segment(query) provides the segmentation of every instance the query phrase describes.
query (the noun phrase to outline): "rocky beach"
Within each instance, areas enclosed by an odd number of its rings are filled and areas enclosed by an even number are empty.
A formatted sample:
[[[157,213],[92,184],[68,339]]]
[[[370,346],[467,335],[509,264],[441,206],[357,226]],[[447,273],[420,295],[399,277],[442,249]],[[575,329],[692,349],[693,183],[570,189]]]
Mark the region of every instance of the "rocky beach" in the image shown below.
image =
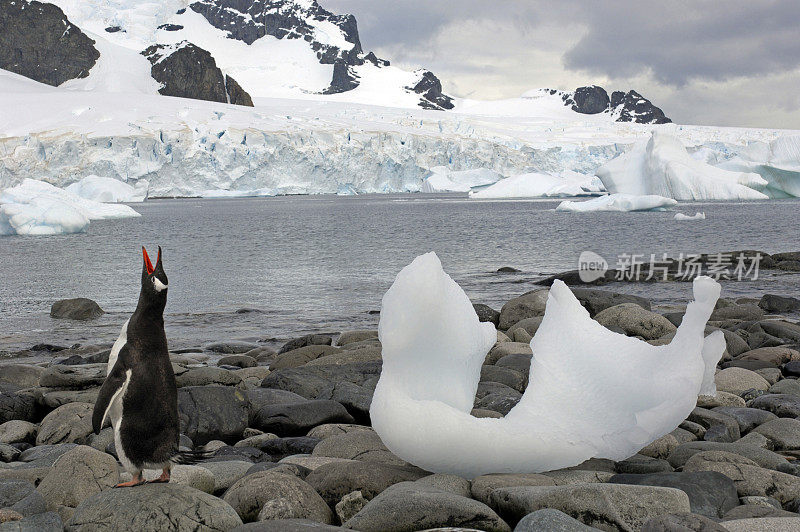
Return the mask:
[[[170,352],[178,390],[182,449],[205,452],[200,463],[174,466],[172,482],[125,489],[110,489],[128,477],[117,461],[111,428],[93,435],[90,417],[105,372],[111,345],[54,346],[31,339],[31,348],[9,354],[0,364],[0,531],[137,529],[290,531],[351,529],[367,531],[466,530],[772,531],[800,529],[800,411],[800,300],[779,293],[726,299],[724,293],[705,331],[723,330],[727,347],[716,373],[717,396],[699,396],[696,408],[680,426],[626,460],[592,459],[569,469],[532,474],[489,474],[470,479],[424,471],[391,454],[370,426],[369,407],[381,370],[381,346],[376,329],[299,336],[275,348],[267,343],[219,339]],[[548,287],[542,286],[509,300],[498,310],[474,301],[479,318],[497,326],[497,342],[485,358],[472,414],[478,417],[503,417],[519,400],[528,383],[531,354],[529,343],[543,318]],[[683,312],[653,304],[647,295],[657,283],[638,283],[632,293],[613,292],[601,286],[572,286],[573,292],[595,320],[610,329],[660,346],[671,341]],[[54,303],[53,317],[90,319],[98,314],[95,302],[77,299]],[[789,273],[798,262],[800,253],[764,254],[762,268]],[[568,271],[555,277],[578,282]]]

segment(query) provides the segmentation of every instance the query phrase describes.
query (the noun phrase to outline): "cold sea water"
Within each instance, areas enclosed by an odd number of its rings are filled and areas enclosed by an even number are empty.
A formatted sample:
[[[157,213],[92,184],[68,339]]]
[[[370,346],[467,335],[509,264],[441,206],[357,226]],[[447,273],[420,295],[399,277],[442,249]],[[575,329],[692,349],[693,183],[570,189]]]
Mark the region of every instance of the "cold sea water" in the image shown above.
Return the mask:
[[[158,245],[162,246],[164,266],[169,278],[169,298],[166,311],[166,330],[173,348],[198,346],[209,341],[239,339],[280,343],[286,339],[312,332],[377,327],[382,296],[400,269],[421,253],[436,251],[446,270],[474,300],[498,308],[507,300],[536,287],[532,281],[547,274],[576,268],[580,252],[590,249],[605,258],[613,268],[622,254],[684,254],[753,249],[770,253],[800,250],[800,201],[776,200],[759,202],[683,204],[668,212],[605,213],[566,213],[553,210],[559,201],[474,201],[461,194],[411,195],[299,196],[267,198],[154,200],[132,205],[142,218],[93,222],[86,233],[49,237],[0,237],[0,354],[42,343],[65,345],[112,342],[137,301],[142,263],[140,246],[145,244],[154,257]],[[800,274],[762,270],[757,280],[724,282],[723,297],[758,297],[765,292],[800,297]],[[682,305],[692,297],[690,283],[666,283],[612,283],[607,289],[642,295],[663,306]],[[84,296],[97,301],[107,314],[89,322],[50,319],[49,310],[54,300]],[[704,210],[706,221],[675,221],[675,211],[691,214]],[[495,273],[502,265],[519,269],[520,273]]]

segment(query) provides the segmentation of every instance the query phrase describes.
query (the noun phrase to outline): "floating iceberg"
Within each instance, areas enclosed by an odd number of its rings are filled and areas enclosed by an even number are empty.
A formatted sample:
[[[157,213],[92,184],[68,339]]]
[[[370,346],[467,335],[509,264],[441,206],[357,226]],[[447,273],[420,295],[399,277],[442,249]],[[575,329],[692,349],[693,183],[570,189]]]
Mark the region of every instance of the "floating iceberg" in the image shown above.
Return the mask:
[[[145,180],[140,180],[133,186],[113,178],[91,175],[82,179],[78,182],[68,185],[65,190],[80,197],[102,203],[143,202],[147,196],[148,182]]]
[[[636,195],[619,193],[615,193],[583,201],[563,201],[556,207],[556,211],[581,212],[612,211],[625,212],[636,211],[659,210],[676,205],[677,201],[673,199],[656,195]]]
[[[665,132],[654,131],[649,141],[636,143],[630,151],[608,162],[595,171],[609,192],[639,195],[657,195],[685,201],[702,200],[743,200],[768,198],[765,194],[756,190],[767,185],[767,181],[756,173],[730,171],[712,166],[690,156],[679,139]]]
[[[537,173],[528,173],[505,178],[484,189],[470,192],[469,197],[476,199],[519,198],[580,196],[600,192],[602,185],[596,177],[570,172],[564,178],[552,175]]]
[[[141,215],[126,205],[105,204],[83,198],[44,182],[25,178],[23,184],[0,191],[0,235],[47,235],[73,233],[85,231],[91,220],[97,220],[136,217]]]
[[[502,179],[502,176],[495,171],[483,168],[459,171],[452,171],[443,166],[431,167],[431,173],[422,183],[421,192],[428,193],[453,192],[468,192],[475,187],[480,187],[493,184]]]
[[[721,163],[717,167],[727,170],[742,172],[753,172],[759,174],[766,182],[766,186],[759,189],[769,196],[775,198],[800,197],[800,135],[779,137],[768,144],[763,142],[753,142],[743,150],[735,157]]]
[[[695,301],[690,303],[672,343],[659,347],[610,331],[592,319],[565,284],[557,280],[550,289],[544,318],[531,343],[533,354],[529,384],[519,403],[503,419],[477,418],[470,415],[484,358],[497,339],[493,324],[480,322],[466,294],[444,271],[434,252],[418,257],[401,271],[383,298],[379,334],[383,349],[383,366],[370,409],[373,426],[387,447],[398,456],[429,471],[451,473],[469,478],[486,473],[521,473],[545,471],[576,465],[591,457],[622,460],[677,427],[694,408],[699,391],[714,395],[713,371],[726,346],[721,331],[704,338],[704,328],[720,293],[720,285],[708,277],[698,277],[693,284]]]
[[[706,220],[705,212],[698,212],[694,215],[688,215],[681,213],[676,213],[674,217],[675,220],[683,221],[698,220]]]

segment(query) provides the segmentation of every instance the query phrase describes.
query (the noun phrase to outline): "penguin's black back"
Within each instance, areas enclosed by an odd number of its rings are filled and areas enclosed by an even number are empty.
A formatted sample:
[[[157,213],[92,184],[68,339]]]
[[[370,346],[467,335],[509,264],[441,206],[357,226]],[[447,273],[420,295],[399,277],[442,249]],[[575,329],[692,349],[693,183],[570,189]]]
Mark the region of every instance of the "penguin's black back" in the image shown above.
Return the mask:
[[[163,309],[137,308],[128,324],[127,343],[120,353],[118,362],[131,371],[131,377],[123,401],[123,412],[120,428],[121,443],[126,456],[137,467],[147,464],[164,464],[178,452],[179,438],[179,423],[177,401],[177,387],[169,356],[167,341],[163,324]]]

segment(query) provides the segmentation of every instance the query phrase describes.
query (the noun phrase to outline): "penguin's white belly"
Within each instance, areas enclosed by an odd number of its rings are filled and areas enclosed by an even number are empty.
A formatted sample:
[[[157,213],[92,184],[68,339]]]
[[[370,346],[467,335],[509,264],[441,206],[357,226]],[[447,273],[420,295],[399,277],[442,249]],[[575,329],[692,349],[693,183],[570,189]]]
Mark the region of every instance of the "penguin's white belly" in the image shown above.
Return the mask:
[[[109,357],[107,368],[107,376],[111,372],[118,358],[119,353],[122,348],[127,342],[127,329],[130,319],[129,317],[122,327],[120,334],[118,338],[113,345]]]
[[[123,384],[113,396],[106,413],[110,420],[114,433],[115,446],[118,458],[127,471],[134,473],[137,469],[130,461],[126,455],[121,440],[120,428],[123,416],[123,399],[131,379],[132,370],[128,369],[126,372],[126,377]]]

